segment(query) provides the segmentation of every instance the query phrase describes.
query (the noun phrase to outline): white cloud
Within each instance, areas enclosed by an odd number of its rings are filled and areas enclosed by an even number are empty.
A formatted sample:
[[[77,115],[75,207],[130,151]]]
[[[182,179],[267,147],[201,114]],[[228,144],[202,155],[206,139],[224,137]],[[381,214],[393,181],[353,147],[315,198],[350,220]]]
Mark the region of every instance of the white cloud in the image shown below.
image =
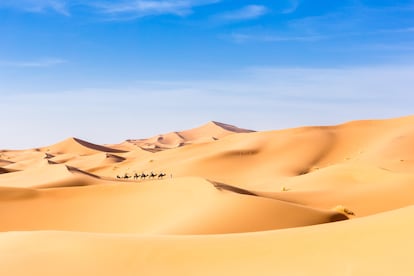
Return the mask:
[[[357,100],[372,100],[372,103],[380,102],[384,99],[395,99],[401,100],[410,95],[410,89],[414,84],[414,80],[412,77],[414,70],[414,66],[397,66],[385,65],[383,66],[349,67],[327,68],[261,67],[254,67],[247,69],[248,73],[257,81],[263,81],[275,89],[281,89],[285,95],[302,97],[303,99],[315,97],[329,99],[346,99],[350,101]]]
[[[291,36],[270,34],[250,33],[234,32],[230,34],[223,37],[229,39],[234,42],[238,43],[255,42],[312,42],[321,40],[329,38],[327,36],[317,35]]]
[[[219,14],[218,14],[213,18],[219,21],[239,21],[255,19],[260,17],[266,14],[270,11],[266,6],[258,5],[249,5],[245,6],[240,9],[227,12]]]
[[[46,58],[44,59],[33,60],[29,60],[21,61],[23,60],[18,61],[16,60],[12,61],[8,60],[9,61],[4,61],[0,60],[0,67],[11,67],[26,68],[30,68],[49,67],[54,66],[62,64],[67,63],[67,61],[63,59],[55,58]]]
[[[70,0],[0,0],[0,8],[11,8],[25,12],[38,13],[42,13],[49,10],[68,16],[70,15],[70,8],[74,6],[80,6],[92,8],[92,10],[111,17],[111,19],[118,19],[122,20],[127,19],[132,19],[152,15],[171,14],[180,16],[184,16],[192,13],[194,7],[199,6],[217,3],[222,0],[137,0],[114,0],[112,1],[106,0],[86,1]]]
[[[69,0],[18,0],[20,1],[12,0],[2,0],[0,3],[0,8],[12,8],[17,10],[21,10],[25,12],[36,13],[42,13],[48,10],[52,10],[63,15],[68,16],[70,15],[68,4]]]
[[[396,33],[410,33],[414,32],[412,22],[403,20],[402,18],[411,18],[414,10],[412,5],[399,5],[395,4],[391,6],[386,6],[379,8],[373,8],[362,4],[361,1],[353,1],[353,5],[348,5],[344,6],[338,10],[319,15],[299,18],[289,21],[288,25],[292,31],[307,33],[324,33],[348,35],[366,35]]]
[[[296,11],[299,6],[300,3],[299,0],[289,0],[288,2],[289,6],[285,8],[281,11],[281,13],[286,14],[292,13]]]
[[[395,117],[412,114],[414,78],[413,78],[414,66],[387,66],[335,68],[252,67],[226,77],[197,80],[169,81],[143,81],[91,89],[81,89],[74,91],[56,90],[40,93],[27,91],[23,94],[13,93],[4,93],[0,106],[4,114],[14,114],[4,122],[3,128],[8,130],[8,134],[2,141],[3,148],[8,146],[18,147],[36,146],[50,144],[70,136],[75,136],[99,143],[114,143],[130,138],[142,138],[169,131],[191,128],[211,120],[221,121],[252,129],[275,129],[307,125],[318,125],[337,124],[348,120]],[[50,125],[56,127],[55,131],[50,132]]]
[[[185,16],[192,13],[192,9],[197,6],[213,4],[221,1],[219,0],[166,0],[159,1],[153,0],[136,0],[134,1],[123,1],[99,2],[93,5],[102,13],[112,16],[112,19],[132,19],[152,15],[171,14],[179,16]]]
[[[376,33],[380,34],[385,33],[414,33],[414,27],[406,27],[408,28],[391,29],[386,29],[378,30],[371,33],[377,34]]]

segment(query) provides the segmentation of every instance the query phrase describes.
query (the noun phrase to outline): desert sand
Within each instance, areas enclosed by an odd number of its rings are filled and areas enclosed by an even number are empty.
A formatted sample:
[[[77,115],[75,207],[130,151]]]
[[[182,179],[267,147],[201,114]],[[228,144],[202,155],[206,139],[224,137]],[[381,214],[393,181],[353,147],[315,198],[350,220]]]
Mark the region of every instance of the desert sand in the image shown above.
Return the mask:
[[[33,149],[0,151],[0,275],[413,275],[412,257],[414,222],[414,115],[394,119],[354,121],[334,126],[313,126],[271,131],[253,131],[213,121],[193,129],[162,134],[146,139],[130,139],[118,144],[99,145],[76,138],[69,138],[56,144]]]

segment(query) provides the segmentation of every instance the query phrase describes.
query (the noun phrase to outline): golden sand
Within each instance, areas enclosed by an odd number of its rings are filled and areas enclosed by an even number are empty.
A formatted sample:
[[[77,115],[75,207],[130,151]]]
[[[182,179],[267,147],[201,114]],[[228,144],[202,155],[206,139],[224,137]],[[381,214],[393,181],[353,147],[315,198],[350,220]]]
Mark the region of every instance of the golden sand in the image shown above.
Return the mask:
[[[97,145],[73,137],[53,145],[29,150],[2,150],[0,154],[0,275],[412,275],[414,271],[411,265],[412,234],[414,227],[414,115],[395,119],[355,121],[335,126],[298,128],[274,131],[255,132],[215,122],[190,130],[158,135],[148,139],[130,140],[115,145]]]

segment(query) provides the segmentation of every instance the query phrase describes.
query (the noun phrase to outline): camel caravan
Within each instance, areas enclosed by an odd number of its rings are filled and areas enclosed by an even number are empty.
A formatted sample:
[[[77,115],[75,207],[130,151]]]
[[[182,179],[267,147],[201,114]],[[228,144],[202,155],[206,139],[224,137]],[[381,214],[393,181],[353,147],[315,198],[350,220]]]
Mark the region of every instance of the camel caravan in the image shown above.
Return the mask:
[[[158,173],[151,172],[150,174],[140,173],[142,174],[134,173],[134,175],[130,175],[127,173],[126,172],[123,176],[117,175],[117,179],[128,179],[132,178],[135,180],[139,180],[139,179],[143,180],[150,179],[163,179],[166,175],[166,173],[162,173],[156,174]]]

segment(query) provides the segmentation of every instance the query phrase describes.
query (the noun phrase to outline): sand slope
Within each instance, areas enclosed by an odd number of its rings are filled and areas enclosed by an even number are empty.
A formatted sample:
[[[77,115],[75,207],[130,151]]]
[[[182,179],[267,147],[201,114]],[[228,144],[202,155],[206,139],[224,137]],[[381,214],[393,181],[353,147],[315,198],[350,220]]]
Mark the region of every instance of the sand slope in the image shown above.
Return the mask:
[[[414,115],[394,119],[354,121],[334,126],[314,126],[262,132],[255,132],[216,122],[210,122],[198,128],[158,135],[148,139],[131,139],[116,145],[97,145],[74,137],[47,147],[25,150],[0,150],[0,275],[41,275],[335,275],[412,275],[414,271],[410,266],[414,209]]]
[[[66,230],[92,232],[158,233],[171,234],[217,234],[258,231],[303,226],[348,219],[345,215],[332,211],[324,211],[277,200],[242,194],[223,189],[218,189],[211,183],[202,179],[191,178],[173,180],[153,181],[138,184],[134,183],[126,183],[121,186],[113,184],[78,188],[38,190],[35,196],[28,198],[21,196],[19,200],[0,201],[0,215],[2,219],[0,231],[23,230]],[[14,189],[13,194],[27,194],[27,189]],[[54,212],[46,212],[52,208]]]
[[[0,187],[15,187],[38,188],[43,188],[79,186],[84,186],[88,185],[106,183],[105,181],[96,176],[73,167],[69,167],[65,165],[51,165],[47,163],[42,166],[18,172],[3,174],[0,179]]]
[[[411,237],[414,230],[414,226],[410,217],[414,216],[413,206],[362,219],[316,226],[283,230],[230,235],[186,236],[172,236],[101,234],[68,232],[13,232],[0,234],[0,274],[5,275],[26,275],[27,271],[34,275],[209,275],[411,275],[413,271],[411,263],[411,250],[414,245],[414,241]]]

